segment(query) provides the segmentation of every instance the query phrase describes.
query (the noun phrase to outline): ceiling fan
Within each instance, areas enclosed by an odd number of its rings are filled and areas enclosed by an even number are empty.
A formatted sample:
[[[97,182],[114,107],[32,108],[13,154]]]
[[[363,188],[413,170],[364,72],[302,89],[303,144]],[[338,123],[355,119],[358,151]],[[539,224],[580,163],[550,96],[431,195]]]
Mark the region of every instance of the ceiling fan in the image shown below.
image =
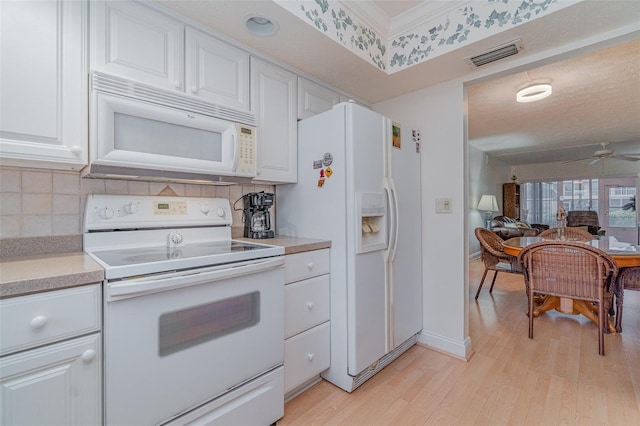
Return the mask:
[[[562,164],[574,163],[573,162],[589,160],[588,166],[595,164],[601,160],[610,158],[627,161],[640,161],[640,153],[624,154],[615,154],[614,150],[606,148],[607,143],[601,143],[602,149],[595,151],[592,156],[580,159],[566,161]]]

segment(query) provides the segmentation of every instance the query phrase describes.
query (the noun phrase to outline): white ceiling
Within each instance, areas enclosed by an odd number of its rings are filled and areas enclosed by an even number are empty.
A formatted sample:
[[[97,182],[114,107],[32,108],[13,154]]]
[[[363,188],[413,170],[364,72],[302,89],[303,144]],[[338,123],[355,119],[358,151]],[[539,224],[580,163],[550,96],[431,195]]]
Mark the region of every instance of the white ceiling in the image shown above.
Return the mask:
[[[469,142],[493,156],[513,165],[584,158],[600,147],[599,143],[608,142],[616,154],[640,153],[640,45],[638,40],[598,52],[529,70],[468,86]],[[269,0],[155,0],[160,4],[243,45],[249,49],[291,66],[311,77],[326,82],[371,104],[476,72],[468,67],[463,59],[519,37],[525,48],[518,56],[534,56],[542,52],[622,27],[633,26],[640,31],[640,2],[623,0],[586,1],[479,41],[469,44],[389,76]],[[437,13],[466,2],[457,0],[426,0],[422,1],[390,0],[342,0],[344,4],[377,28],[386,26],[387,31],[394,32],[394,26],[419,13]],[[526,104],[515,104],[515,91],[530,79],[548,79],[554,86],[554,95],[542,101]],[[255,37],[244,29],[244,17],[250,14],[261,14],[277,20],[281,30],[273,37]]]

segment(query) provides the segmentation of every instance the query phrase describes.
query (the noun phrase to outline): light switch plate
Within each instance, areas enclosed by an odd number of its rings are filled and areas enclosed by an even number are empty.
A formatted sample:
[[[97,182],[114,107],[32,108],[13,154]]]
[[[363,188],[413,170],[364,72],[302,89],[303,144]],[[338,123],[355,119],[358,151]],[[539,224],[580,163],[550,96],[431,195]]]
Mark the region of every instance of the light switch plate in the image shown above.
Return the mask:
[[[448,214],[452,213],[452,202],[451,198],[436,198],[436,213],[439,214]]]

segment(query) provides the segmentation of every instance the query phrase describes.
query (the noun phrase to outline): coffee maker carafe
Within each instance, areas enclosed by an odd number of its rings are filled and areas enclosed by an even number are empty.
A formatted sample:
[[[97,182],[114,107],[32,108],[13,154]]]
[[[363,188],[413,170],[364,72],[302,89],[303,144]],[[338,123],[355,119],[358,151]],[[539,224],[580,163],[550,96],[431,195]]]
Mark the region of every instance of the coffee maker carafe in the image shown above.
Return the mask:
[[[262,191],[255,193],[249,193],[243,196],[244,207],[243,211],[244,219],[244,237],[257,239],[274,238],[274,232],[271,228],[271,219],[269,209],[273,206],[274,200],[274,194]]]

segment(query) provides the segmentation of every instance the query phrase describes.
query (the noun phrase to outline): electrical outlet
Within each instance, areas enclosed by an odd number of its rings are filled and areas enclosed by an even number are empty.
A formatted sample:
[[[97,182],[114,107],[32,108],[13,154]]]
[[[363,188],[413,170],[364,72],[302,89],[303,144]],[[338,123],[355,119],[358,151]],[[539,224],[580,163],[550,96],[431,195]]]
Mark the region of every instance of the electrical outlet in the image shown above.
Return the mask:
[[[451,198],[437,198],[436,201],[436,213],[440,214],[451,213],[452,213],[452,202]]]

